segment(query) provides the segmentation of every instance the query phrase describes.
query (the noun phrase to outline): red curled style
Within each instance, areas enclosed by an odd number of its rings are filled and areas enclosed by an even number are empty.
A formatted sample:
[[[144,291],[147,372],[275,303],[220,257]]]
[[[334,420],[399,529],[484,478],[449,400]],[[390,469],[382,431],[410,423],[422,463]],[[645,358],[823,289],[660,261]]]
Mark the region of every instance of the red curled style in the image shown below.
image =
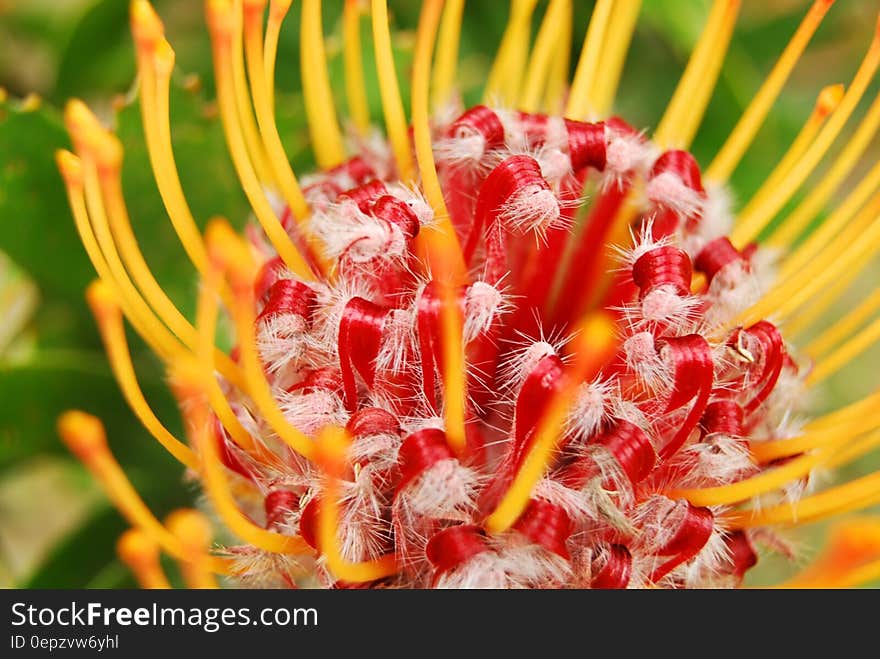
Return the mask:
[[[692,266],[691,261],[687,253],[677,247],[667,246],[661,246],[650,250],[638,258],[632,267],[632,276],[634,283],[640,288],[640,298],[644,298],[650,291],[660,286],[668,286],[674,289],[677,295],[682,297],[687,296],[690,292],[692,273]]]
[[[302,509],[300,518],[299,527],[300,536],[308,545],[314,549],[318,549],[317,534],[316,533],[320,500],[319,496],[313,496]],[[299,503],[302,507],[302,498]]]
[[[363,213],[369,213],[370,207],[377,198],[387,193],[387,188],[383,182],[377,179],[374,179],[359,186],[345,191],[340,194],[338,200],[348,199],[354,202]]]
[[[758,556],[753,547],[747,535],[742,531],[734,531],[725,536],[724,541],[728,551],[726,563],[729,565],[730,574],[734,575],[738,580],[742,580],[746,572],[757,564],[758,560]]]
[[[706,276],[708,283],[711,283],[717,273],[723,268],[729,264],[736,261],[746,261],[725,235],[712,241],[706,244],[698,254],[694,262],[695,268]]]
[[[287,269],[281,257],[275,257],[266,261],[261,267],[254,284],[254,296],[256,300],[261,300],[271,287],[275,283],[281,278]]]
[[[514,155],[506,159],[496,166],[483,182],[480,187],[475,208],[473,226],[464,250],[465,261],[470,262],[479,239],[485,230],[492,229],[496,223],[504,206],[518,194],[528,189],[535,191],[550,190],[549,183],[542,177],[540,166],[534,158],[524,155]]]
[[[573,528],[570,518],[561,506],[556,505],[542,499],[531,499],[526,508],[513,527],[536,544],[567,560],[571,557],[566,547],[566,542],[572,532]]]
[[[765,320],[761,320],[743,331],[758,342],[761,348],[763,367],[754,384],[763,383],[761,388],[744,406],[745,415],[749,415],[757,409],[773,391],[780,375],[785,361],[786,352],[782,335],[773,324]],[[730,340],[735,344],[738,337],[734,334]]]
[[[612,427],[597,438],[594,443],[605,447],[614,457],[629,480],[634,485],[645,479],[652,471],[655,465],[657,457],[653,445],[645,432],[633,423],[623,420],[617,420]]]
[[[666,413],[678,409],[694,398],[694,403],[677,433],[659,452],[660,461],[664,461],[676,453],[685,442],[703,414],[711,393],[714,379],[714,368],[711,348],[705,339],[697,333],[680,337],[663,337],[661,351],[666,353],[673,363],[673,386],[671,395],[665,410]]]
[[[347,176],[357,185],[362,185],[371,179],[376,178],[377,174],[373,168],[360,156],[356,156],[341,164],[329,170],[328,174],[332,176]]]
[[[592,589],[625,589],[630,582],[632,571],[632,555],[625,545],[615,544],[609,546],[598,556],[592,561],[592,577],[590,585]]]
[[[418,235],[420,226],[418,218],[408,204],[391,195],[383,195],[374,202],[370,211],[373,216],[398,227],[410,241]]]
[[[605,126],[604,122],[592,123],[566,119],[565,124],[568,135],[568,149],[571,162],[572,170],[576,172],[586,167],[590,167],[600,172],[604,171],[606,164],[606,145]]]
[[[300,496],[295,493],[288,490],[280,489],[270,491],[266,496],[264,500],[264,509],[266,517],[266,528],[272,530],[277,528],[284,521],[285,516],[297,510]]]
[[[535,430],[538,423],[541,418],[550,399],[562,387],[563,361],[556,355],[548,355],[540,359],[524,380],[516,401],[514,423],[515,432],[514,437],[514,445],[522,450],[527,440]]]
[[[475,525],[457,525],[442,530],[434,534],[426,545],[426,557],[434,567],[438,575],[455,569],[478,554],[489,551],[489,547],[485,533],[481,528]]]
[[[376,370],[375,360],[380,352],[384,323],[389,310],[374,303],[359,297],[354,297],[345,305],[339,325],[338,348],[346,406],[352,412],[357,408],[357,386],[355,372],[359,374],[368,388],[372,388],[375,380]]]
[[[731,400],[721,400],[710,403],[706,408],[700,420],[700,425],[704,436],[716,434],[721,434],[735,438],[744,437],[743,414],[742,406]]]
[[[253,481],[254,477],[248,469],[236,455],[230,447],[226,431],[218,417],[213,417],[213,432],[220,460],[224,466],[247,479]]]
[[[446,435],[442,430],[434,428],[426,428],[415,432],[406,437],[400,447],[398,455],[398,459],[401,475],[397,490],[399,492],[420,475],[440,461],[455,458],[454,454],[448,444]]]
[[[279,279],[269,289],[267,293],[267,300],[261,312],[256,320],[257,324],[264,320],[281,315],[298,315],[308,323],[312,315],[316,300],[316,292],[309,286],[301,281],[289,279]]]
[[[373,407],[364,407],[353,413],[346,425],[346,429],[353,438],[383,434],[392,435],[398,435],[401,431],[399,420],[395,415],[381,408]]]
[[[504,126],[496,113],[484,105],[477,105],[466,111],[452,123],[447,131],[447,137],[461,137],[466,136],[468,132],[476,133],[482,136],[488,149],[503,145],[505,137]]]
[[[705,194],[705,190],[702,184],[699,166],[695,159],[689,152],[682,150],[669,150],[659,156],[650,170],[649,179],[664,173],[676,174],[685,186],[701,194]]]
[[[714,514],[707,508],[697,507],[687,502],[687,509],[675,532],[666,544],[657,552],[657,556],[673,556],[669,560],[657,567],[651,574],[650,578],[652,582],[657,582],[677,567],[697,555],[706,544],[711,536],[714,526]]]
[[[333,367],[323,367],[321,368],[308,370],[300,381],[288,388],[288,393],[312,393],[318,390],[327,391],[334,393],[342,393],[343,387],[341,372],[337,369]]]

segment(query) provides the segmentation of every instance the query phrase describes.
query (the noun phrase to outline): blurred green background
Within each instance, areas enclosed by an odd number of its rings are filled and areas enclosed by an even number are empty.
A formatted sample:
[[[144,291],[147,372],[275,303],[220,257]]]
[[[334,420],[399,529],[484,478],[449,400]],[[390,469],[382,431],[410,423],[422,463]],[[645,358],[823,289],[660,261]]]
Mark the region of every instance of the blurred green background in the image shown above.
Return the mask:
[[[81,293],[94,275],[76,236],[52,152],[68,145],[58,110],[72,95],[86,100],[107,122],[116,126],[126,147],[124,186],[137,234],[159,280],[184,310],[191,313],[196,279],[166,219],[149,168],[136,105],[116,111],[133,94],[134,60],[125,0],[0,0],[0,88],[0,173],[0,587],[117,587],[134,585],[114,555],[115,538],[126,527],[81,466],[68,455],[54,432],[54,419],[63,408],[80,407],[105,419],[112,449],[147,502],[159,516],[197,497],[194,488],[182,481],[181,470],[138,425],[117,391]],[[172,123],[183,184],[198,221],[220,213],[241,224],[247,216],[247,206],[229,162],[214,109],[209,45],[200,0],[155,0],[178,56]],[[829,83],[848,82],[871,38],[878,3],[873,0],[837,0],[732,182],[740,199],[758,187],[809,114],[819,89]],[[709,0],[645,0],[615,110],[639,128],[656,126],[708,11]],[[808,0],[745,0],[721,80],[693,149],[702,165],[711,159],[808,8]],[[278,67],[278,110],[282,136],[296,169],[305,173],[312,166],[299,91],[297,2],[283,30]],[[460,82],[468,101],[476,101],[506,20],[507,2],[468,0],[461,46]],[[142,384],[158,415],[175,431],[181,426],[158,364],[134,337],[130,337]],[[830,380],[816,411],[870,390],[880,355],[875,348],[843,376]],[[409,66],[418,2],[391,0],[399,68],[403,80]],[[324,22],[333,83],[342,102],[340,0],[325,2]],[[880,272],[875,266],[828,316],[830,321],[859,298]],[[751,580],[764,584],[792,571],[780,560],[766,560]],[[593,4],[576,0],[575,31],[580,41]],[[819,547],[821,528],[801,530],[795,540],[805,547]],[[374,119],[381,117],[373,75],[368,75]],[[880,466],[876,458],[851,467],[850,475]],[[875,145],[857,173],[877,157]],[[865,107],[876,91],[876,83],[866,96]]]

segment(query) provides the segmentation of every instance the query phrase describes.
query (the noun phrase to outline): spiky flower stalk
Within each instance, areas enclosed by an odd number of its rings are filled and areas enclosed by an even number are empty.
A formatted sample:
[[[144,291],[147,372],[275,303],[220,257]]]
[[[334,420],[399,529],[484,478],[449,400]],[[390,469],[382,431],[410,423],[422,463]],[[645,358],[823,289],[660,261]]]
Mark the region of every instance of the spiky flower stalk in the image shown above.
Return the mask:
[[[832,2],[815,1],[771,72],[705,173],[688,151],[719,75],[739,7],[738,0],[717,0],[662,122],[652,136],[609,114],[640,6],[639,0],[597,0],[573,78],[569,79],[572,2],[551,0],[531,50],[526,47],[535,0],[515,0],[480,106],[462,109],[455,93],[455,69],[464,0],[425,0],[419,22],[411,82],[411,118],[404,117],[385,0],[372,0],[369,9],[387,140],[377,139],[366,107],[359,29],[362,2],[346,1],[343,22],[350,132],[341,130],[328,79],[319,0],[303,0],[300,37],[303,89],[311,142],[320,171],[299,182],[284,153],[274,118],[274,56],[289,1],[252,0],[207,0],[206,17],[212,39],[218,102],[229,151],[255,219],[242,238],[219,218],[202,235],[186,203],[175,165],[167,104],[174,56],[159,19],[146,0],[134,0],[131,13],[138,63],[140,101],[149,154],[168,215],[201,280],[195,323],[181,315],[151,274],[130,227],[121,187],[122,146],[79,101],[69,103],[65,119],[76,150],[57,155],[80,236],[100,278],[87,293],[122,391],[143,424],[203,485],[206,512],[226,531],[214,546],[204,517],[189,510],[162,524],[145,507],[110,454],[99,421],[79,411],[62,417],[59,430],[135,528],[120,541],[120,553],[146,587],[167,586],[157,560],[159,548],[181,561],[188,584],[203,588],[219,573],[240,584],[265,586],[488,587],[713,587],[738,585],[757,560],[756,545],[784,549],[776,529],[842,515],[880,503],[880,473],[812,493],[815,472],[860,458],[880,442],[878,393],[809,420],[808,392],[878,340],[877,292],[802,351],[788,340],[813,322],[874,256],[880,243],[880,164],[871,169],[814,234],[805,230],[852,172],[880,124],[880,96],[817,184],[791,213],[782,211],[836,142],[880,65],[880,42],[876,34],[850,85],[825,88],[803,129],[759,192],[734,212],[726,185]],[[850,522],[835,537],[830,553],[793,583],[848,586],[880,576],[878,523]],[[152,412],[138,385],[125,340],[123,316],[165,363],[188,428],[189,443],[176,438]],[[236,348],[228,355],[214,346],[220,314],[235,327]]]

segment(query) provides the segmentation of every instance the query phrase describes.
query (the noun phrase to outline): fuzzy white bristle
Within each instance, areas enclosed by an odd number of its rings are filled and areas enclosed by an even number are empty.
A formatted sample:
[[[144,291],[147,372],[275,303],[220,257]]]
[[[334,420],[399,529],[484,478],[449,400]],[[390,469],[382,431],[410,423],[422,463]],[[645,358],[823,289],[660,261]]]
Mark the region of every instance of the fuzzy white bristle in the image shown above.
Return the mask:
[[[700,213],[704,204],[704,198],[703,194],[687,186],[676,173],[668,172],[663,172],[649,179],[646,188],[646,195],[649,201],[659,206],[671,209],[685,217],[693,217]]]
[[[502,309],[503,297],[500,291],[494,286],[483,281],[475,281],[467,290],[465,297],[465,309],[463,333],[465,343],[469,343],[482,334],[488,331]]]
[[[559,222],[561,216],[559,200],[553,192],[535,185],[527,185],[504,204],[500,215],[503,223],[509,228],[522,234],[533,231],[542,233]]]

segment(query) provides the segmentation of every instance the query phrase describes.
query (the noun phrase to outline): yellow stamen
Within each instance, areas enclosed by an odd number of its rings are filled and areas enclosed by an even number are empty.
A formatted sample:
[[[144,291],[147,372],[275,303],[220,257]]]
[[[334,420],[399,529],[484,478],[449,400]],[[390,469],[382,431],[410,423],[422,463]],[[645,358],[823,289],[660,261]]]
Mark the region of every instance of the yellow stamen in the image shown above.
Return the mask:
[[[174,228],[188,256],[198,271],[204,275],[207,265],[207,256],[200,233],[183,193],[173,153],[169,121],[170,110],[169,101],[170,78],[174,65],[174,51],[163,37],[161,23],[149,3],[144,0],[137,0],[131,4],[131,23],[137,46],[137,61],[141,115],[152,169],[165,207]]]
[[[602,56],[593,87],[590,93],[594,112],[597,117],[605,117],[610,114],[641,7],[642,0],[618,0],[605,36]]]
[[[318,544],[329,569],[337,579],[351,583],[362,583],[376,580],[395,574],[397,570],[394,554],[390,554],[373,560],[358,562],[349,562],[343,555],[340,540],[338,536],[339,520],[339,481],[343,472],[349,440],[344,429],[327,425],[318,437],[319,457],[322,465],[327,473],[326,483],[320,495],[320,502],[318,514]]]
[[[878,94],[870,109],[855,132],[847,141],[846,145],[831,167],[809,194],[785,220],[782,224],[785,230],[780,240],[784,240],[789,236],[798,236],[804,231],[854,169],[880,127],[880,94]]]
[[[466,377],[462,340],[462,321],[455,293],[455,285],[465,280],[466,272],[461,250],[444,201],[433,158],[428,111],[428,85],[432,55],[443,0],[427,0],[423,3],[417,36],[412,85],[412,108],[417,160],[425,194],[432,206],[438,224],[436,229],[426,232],[424,240],[432,272],[441,285],[442,305],[441,310],[444,400],[447,437],[451,446],[459,455],[463,455],[465,447],[465,419]]]
[[[265,1],[248,0],[245,4],[244,31],[246,58],[251,89],[263,144],[269,159],[269,163],[275,178],[296,222],[304,236],[311,238],[308,228],[307,219],[310,211],[308,205],[286,155],[278,130],[265,76],[262,29],[262,17]]]
[[[176,459],[192,470],[198,470],[198,460],[190,448],[181,442],[167,429],[155,415],[146,400],[138,383],[129,352],[122,320],[121,311],[110,286],[103,281],[95,281],[88,287],[86,295],[90,307],[96,320],[114,373],[127,402],[143,425]]]
[[[818,362],[815,367],[806,378],[806,382],[813,387],[835,373],[877,342],[880,338],[880,318],[878,318]]]
[[[845,89],[843,83],[824,87],[818,96],[814,109],[791,144],[786,152],[751,199],[751,203],[760,203],[774,190],[800,159],[812,143],[828,116],[837,108],[845,93]],[[768,237],[768,243],[776,244],[782,240],[776,241],[775,234],[795,233],[795,230],[787,230],[788,222],[783,222],[772,229],[773,235]]]
[[[57,424],[59,434],[69,449],[89,470],[102,485],[107,495],[124,517],[135,527],[139,529],[156,542],[167,552],[177,558],[184,559],[185,555],[179,542],[155,517],[142,500],[128,479],[125,473],[109,450],[103,425],[96,417],[80,411],[67,411],[59,417]]]
[[[239,509],[230,488],[227,476],[220,460],[210,427],[207,409],[203,403],[199,403],[198,393],[204,388],[201,374],[177,370],[176,380],[192,390],[194,394],[186,411],[190,418],[192,430],[202,463],[203,482],[205,490],[215,510],[227,528],[245,543],[271,553],[306,553],[311,550],[300,537],[285,536],[263,529],[255,524],[245,515]]]
[[[170,589],[171,585],[168,581],[159,561],[159,546],[149,535],[138,529],[129,529],[120,536],[116,546],[117,555],[134,574],[137,581],[142,589]]]
[[[483,99],[484,103],[513,105],[517,99],[527,57],[531,20],[538,0],[513,0],[507,25],[487,80]]]
[[[594,106],[595,100],[591,96],[598,73],[605,37],[615,5],[615,0],[598,0],[593,11],[588,27],[575,72],[566,108],[564,114],[567,119],[582,120],[596,111]]]
[[[447,0],[444,8],[439,31],[435,65],[433,70],[431,95],[433,109],[437,111],[449,104],[454,100],[457,65],[464,4],[464,0]]]
[[[870,414],[851,419],[847,422],[842,422],[831,428],[825,428],[818,430],[807,430],[799,437],[758,442],[751,442],[750,449],[753,458],[760,463],[766,463],[779,458],[798,455],[823,446],[839,446],[864,433],[880,427],[880,418]]]
[[[754,97],[717,155],[705,172],[705,177],[710,180],[722,182],[727,181],[752,143],[757,133],[791,73],[832,3],[827,0],[815,0],[807,14],[761,87]]]
[[[267,91],[270,107],[274,107],[275,101],[275,72],[277,56],[277,50],[282,24],[292,4],[292,0],[271,0],[266,30],[264,46],[264,74],[267,85]]]
[[[383,112],[388,135],[395,158],[399,177],[403,183],[414,183],[415,172],[406,120],[394,63],[387,7],[387,0],[372,0],[372,26],[376,61]]]
[[[101,279],[111,287],[125,314],[141,337],[145,340],[153,352],[166,362],[183,353],[183,349],[167,329],[153,318],[144,320],[132,304],[124,295],[114,279],[92,231],[84,197],[82,167],[81,159],[66,150],[60,150],[56,152],[57,163],[65,183],[68,199],[80,239],[93,266]]]
[[[816,521],[875,504],[880,498],[880,474],[875,473],[796,501],[783,503],[758,509],[752,509],[733,512],[725,516],[725,522],[728,528],[734,529],[743,528],[753,528],[761,526],[803,524]]]
[[[563,13],[558,30],[560,40],[556,47],[556,54],[551,63],[548,80],[541,108],[548,114],[558,115],[563,113],[565,100],[568,89],[571,50],[573,35],[573,8],[571,2],[567,6],[567,11]]]
[[[807,345],[804,350],[808,354],[816,358],[824,355],[846,337],[851,335],[853,331],[874,313],[880,306],[880,289],[877,289],[844,317],[833,324],[825,331]]]
[[[782,465],[741,481],[721,486],[695,489],[677,489],[664,493],[669,497],[675,499],[684,498],[694,505],[701,506],[727,505],[747,500],[756,496],[777,490],[785,484],[805,476],[827,459],[834,447],[827,447],[814,453],[802,456]]]
[[[265,185],[274,185],[275,182],[262,145],[248,94],[248,88],[245,70],[243,46],[243,0],[232,0],[231,29],[232,38],[231,65],[232,90],[240,128],[245,146],[251,162],[258,178]],[[208,0],[211,5],[213,0]]]
[[[880,556],[880,521],[876,518],[856,518],[835,524],[829,531],[829,540],[823,554],[802,572],[781,586],[790,588],[841,587],[848,583],[857,584],[862,581],[852,582],[849,577],[855,571],[865,567]]]
[[[852,421],[852,420],[863,416],[866,412],[870,412],[880,404],[880,389],[878,391],[835,411],[829,413],[811,421],[804,429],[809,431],[833,428]]]
[[[300,277],[307,280],[313,278],[310,269],[279,221],[266,198],[248,155],[242,135],[240,121],[236,108],[231,60],[232,56],[232,32],[235,20],[229,0],[209,0],[208,13],[214,52],[214,65],[221,116],[228,147],[242,186],[260,224],[286,266]]]
[[[178,539],[184,552],[187,556],[187,560],[179,562],[186,586],[193,589],[215,589],[219,587],[216,580],[208,567],[210,560],[209,550],[211,545],[213,533],[209,521],[198,511],[190,509],[181,509],[172,512],[165,520],[165,524],[169,531]]]
[[[654,134],[654,141],[660,148],[686,148],[688,143],[687,134],[693,134],[702,117],[720,70],[739,7],[739,0],[715,0],[705,26],[670,102]]]
[[[536,430],[531,450],[525,458],[510,487],[494,511],[486,520],[486,528],[493,533],[503,532],[513,525],[525,509],[534,487],[545,472],[563,434],[562,430],[569,407],[579,386],[586,379],[593,376],[611,358],[615,344],[615,327],[613,321],[603,313],[595,313],[588,316],[581,324],[572,349],[574,362],[566,375],[562,386],[549,402]]]
[[[314,453],[314,445],[310,439],[291,425],[278,406],[267,379],[257,350],[254,324],[252,283],[254,274],[247,250],[229,225],[220,221],[212,221],[206,233],[209,247],[220,265],[229,274],[235,299],[231,313],[236,328],[239,350],[249,394],[263,417],[276,434],[295,451],[304,457],[311,458]],[[206,311],[206,319],[210,319],[209,311],[216,312],[216,302],[207,287],[200,298]]]
[[[540,27],[528,64],[524,86],[519,101],[519,109],[528,112],[536,112],[541,109],[542,93],[549,81],[551,68],[555,60],[559,55],[559,48],[564,42],[563,30],[566,26],[565,16],[571,13],[571,0],[551,0]]]
[[[325,170],[341,164],[346,159],[346,154],[336,112],[328,75],[321,16],[321,0],[303,0],[300,28],[300,46],[301,72],[304,100],[313,149],[318,165]]]
[[[763,198],[748,204],[739,215],[737,224],[731,234],[731,241],[740,248],[755,239],[797,190],[820,162],[839,134],[859,102],[872,79],[880,62],[880,37],[876,33],[869,49],[841,102],[802,157],[783,178],[781,182]]]
[[[371,127],[368,101],[364,77],[361,35],[361,0],[346,0],[343,13],[343,53],[345,73],[345,83],[346,95],[349,113],[354,126],[360,136],[367,136]]]
[[[877,560],[848,572],[835,581],[831,586],[835,588],[852,588],[866,584],[880,579],[880,560]]]

